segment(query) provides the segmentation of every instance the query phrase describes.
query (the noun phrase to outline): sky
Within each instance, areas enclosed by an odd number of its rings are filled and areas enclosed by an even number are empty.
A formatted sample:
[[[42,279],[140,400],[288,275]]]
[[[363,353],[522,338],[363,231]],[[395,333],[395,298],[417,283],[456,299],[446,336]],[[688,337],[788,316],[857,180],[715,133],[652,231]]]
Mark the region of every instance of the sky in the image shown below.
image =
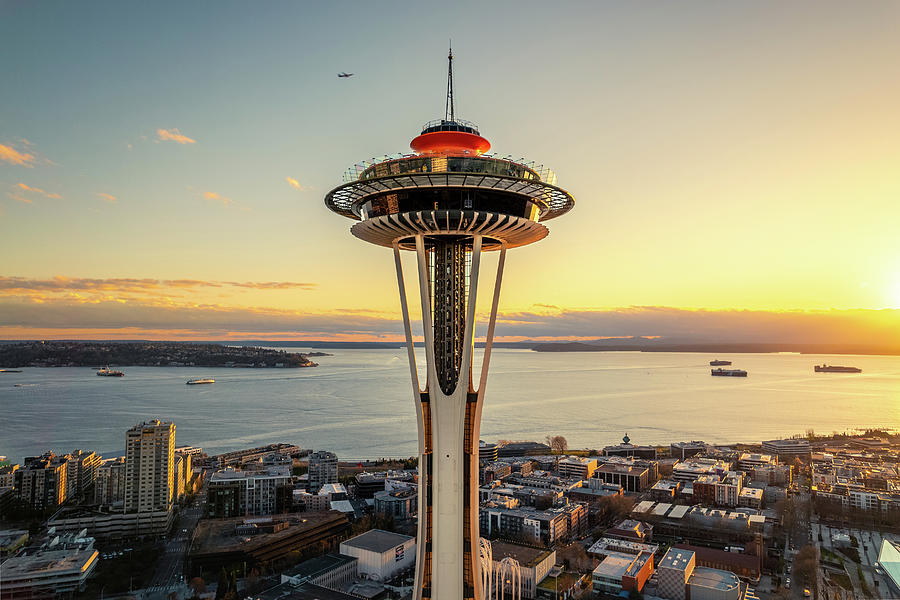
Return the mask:
[[[895,341],[900,328],[900,7],[897,2],[588,2],[534,3],[61,2],[0,0],[0,294],[0,339],[400,339],[399,304],[391,252],[351,237],[349,221],[327,211],[322,200],[349,165],[365,159],[405,151],[424,122],[443,116],[448,42],[452,38],[457,115],[477,123],[496,154],[527,158],[550,166],[577,200],[574,211],[551,222],[547,240],[509,252],[501,299],[499,340],[688,335],[762,341]],[[487,277],[478,310],[484,313],[491,283]]]

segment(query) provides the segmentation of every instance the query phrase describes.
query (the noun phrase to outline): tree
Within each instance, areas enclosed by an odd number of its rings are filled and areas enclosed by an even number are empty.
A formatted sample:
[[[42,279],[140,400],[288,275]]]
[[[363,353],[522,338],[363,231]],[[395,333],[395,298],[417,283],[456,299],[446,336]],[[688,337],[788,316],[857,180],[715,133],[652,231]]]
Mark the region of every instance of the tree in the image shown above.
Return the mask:
[[[188,587],[193,593],[195,595],[199,596],[199,594],[207,592],[205,581],[200,577],[193,577],[188,583]]]
[[[548,435],[545,439],[548,446],[550,446],[551,452],[558,454],[562,454],[566,452],[568,448],[567,441],[565,437],[560,435],[552,436]]]

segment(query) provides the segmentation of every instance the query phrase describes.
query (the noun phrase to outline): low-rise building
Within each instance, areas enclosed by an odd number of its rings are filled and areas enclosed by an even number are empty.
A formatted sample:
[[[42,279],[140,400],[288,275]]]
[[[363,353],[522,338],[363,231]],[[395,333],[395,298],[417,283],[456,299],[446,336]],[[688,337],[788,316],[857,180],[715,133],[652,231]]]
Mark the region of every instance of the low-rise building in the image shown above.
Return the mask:
[[[692,458],[675,464],[673,468],[672,479],[677,481],[686,482],[694,482],[700,477],[706,475],[715,475],[719,476],[731,470],[731,464],[725,461],[709,458]]]
[[[738,505],[740,506],[752,508],[759,510],[762,505],[764,490],[763,488],[755,488],[747,487],[740,490],[738,501]]]
[[[358,575],[358,559],[352,556],[331,553],[307,560],[286,571],[281,573],[281,583],[290,583],[296,586],[306,583],[317,585],[332,590],[339,589],[351,583]]]
[[[620,485],[626,492],[642,492],[652,484],[650,468],[633,463],[609,461],[601,465],[594,471],[593,478],[589,480],[589,487],[594,480],[604,483]]]
[[[416,539],[412,537],[377,529],[373,529],[343,542],[339,545],[341,554],[358,558],[358,572],[362,575],[381,581],[389,579],[404,570],[411,567],[415,564],[416,552]]]
[[[779,440],[762,441],[762,448],[764,452],[776,455],[781,460],[792,460],[795,458],[810,458],[811,453],[811,449],[809,441],[805,439],[783,439]]]
[[[654,446],[641,446],[631,444],[626,434],[622,444],[607,446],[603,448],[603,456],[613,456],[632,457],[656,460],[658,457],[658,449]]]
[[[740,454],[738,461],[738,468],[743,471],[750,471],[755,468],[769,466],[777,464],[777,460],[776,457],[769,454],[749,453],[744,452]]]
[[[392,516],[398,521],[406,521],[415,517],[417,513],[418,504],[416,490],[410,489],[402,489],[391,491],[382,491],[375,494],[374,499],[374,511],[379,514]]]
[[[609,529],[604,533],[605,537],[610,538],[642,543],[649,543],[652,539],[653,526],[646,523],[632,519],[625,519],[614,527]]]
[[[491,545],[493,566],[495,573],[500,567],[500,563],[506,558],[512,558],[519,564],[521,580],[521,597],[526,599],[535,598],[537,594],[537,587],[546,577],[555,564],[556,560],[556,551],[530,547],[498,541],[493,541]],[[508,595],[512,590],[506,589]]]
[[[271,467],[264,471],[241,471],[230,467],[213,474],[210,479],[207,494],[208,500],[207,504],[209,516],[220,518],[227,517],[277,514],[290,511],[292,503],[292,494],[291,473],[289,467]]]
[[[672,480],[658,480],[650,489],[650,494],[653,499],[662,502],[671,502],[676,499],[683,483]]]
[[[691,441],[689,442],[678,442],[670,444],[670,453],[672,457],[681,460],[685,460],[691,457],[704,452],[707,450],[708,446],[704,441]]]
[[[597,466],[597,460],[593,458],[574,456],[568,456],[558,461],[558,470],[563,477],[572,477],[582,479],[586,479],[591,478]]]
[[[87,579],[92,575],[98,563],[99,555],[93,546],[93,538],[79,538],[80,543],[66,544],[59,544],[56,537],[56,543],[45,544],[37,551],[11,557],[4,561],[0,570],[0,598],[7,600],[31,598],[47,598],[69,596],[84,590]]]
[[[686,550],[673,549],[666,552],[665,556],[660,560],[657,569],[658,588],[657,595],[668,600],[686,600],[688,596],[688,588],[687,583],[695,568],[695,556],[693,552]]]
[[[641,592],[646,582],[653,573],[653,554],[648,552],[642,552],[636,555],[618,554],[607,556],[594,570],[592,574],[592,586],[595,594],[604,594],[617,595],[623,592]]]

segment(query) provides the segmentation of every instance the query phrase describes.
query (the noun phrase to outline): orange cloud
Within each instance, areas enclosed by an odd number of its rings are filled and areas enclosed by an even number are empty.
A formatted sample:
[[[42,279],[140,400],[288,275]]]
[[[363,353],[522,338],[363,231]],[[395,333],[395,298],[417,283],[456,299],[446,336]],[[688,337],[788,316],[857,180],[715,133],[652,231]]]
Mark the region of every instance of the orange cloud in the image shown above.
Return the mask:
[[[22,166],[31,167],[36,158],[34,155],[26,152],[20,152],[10,145],[0,144],[0,160],[12,164]]]
[[[16,188],[7,194],[11,198],[20,202],[31,204],[34,195],[40,195],[50,199],[60,199],[63,197],[56,193],[46,191],[40,188],[30,186],[21,182],[12,187]],[[31,194],[31,198],[30,196],[26,194]]]
[[[209,191],[202,194],[205,199],[221,203],[224,206],[229,206],[235,202],[230,198],[223,196],[218,193]]]
[[[303,191],[304,189],[298,180],[291,177],[286,177],[285,179],[288,184],[292,187],[300,191]]]
[[[180,144],[193,144],[197,141],[184,135],[180,132],[178,128],[166,129],[159,128],[157,131],[158,139],[162,141],[174,141]]]
[[[112,203],[116,203],[118,199],[114,196],[112,194],[104,193],[97,193],[96,195],[107,202]]]
[[[232,282],[182,279],[178,280],[169,280],[126,278],[76,278],[57,276],[50,279],[31,279],[22,277],[0,276],[0,296],[9,296],[28,295],[34,298],[50,298],[49,294],[65,294],[83,300],[87,298],[84,294],[89,294],[93,297],[99,294],[152,294],[158,300],[165,291],[229,287],[245,289],[274,290],[298,289],[307,290],[314,289],[317,284],[308,282]]]

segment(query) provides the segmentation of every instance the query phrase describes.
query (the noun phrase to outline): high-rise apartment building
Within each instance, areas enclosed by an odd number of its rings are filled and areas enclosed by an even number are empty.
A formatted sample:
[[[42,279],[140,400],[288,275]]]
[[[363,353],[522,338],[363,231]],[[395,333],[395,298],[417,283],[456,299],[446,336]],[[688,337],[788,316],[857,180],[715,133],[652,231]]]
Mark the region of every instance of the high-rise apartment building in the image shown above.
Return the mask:
[[[124,457],[118,457],[113,459],[103,460],[97,471],[97,475],[95,487],[95,501],[101,505],[110,505],[123,502],[125,495],[125,484],[126,470]]]
[[[92,489],[96,481],[97,471],[101,462],[101,457],[92,451],[86,451],[79,449],[63,457],[67,460],[67,475],[68,495],[73,497],[83,495]]]
[[[174,500],[174,480],[175,462],[174,458],[175,438],[175,423],[152,420],[135,426],[126,432],[126,469],[124,507],[125,513],[146,512],[169,510]]]
[[[15,479],[18,496],[36,510],[41,510],[57,506],[65,502],[68,497],[67,470],[67,461],[51,452],[38,457],[27,457],[23,468],[15,471]]]
[[[308,482],[308,490],[312,493],[318,493],[322,486],[328,484],[338,482],[338,459],[335,453],[324,451],[318,451],[309,455]]]

